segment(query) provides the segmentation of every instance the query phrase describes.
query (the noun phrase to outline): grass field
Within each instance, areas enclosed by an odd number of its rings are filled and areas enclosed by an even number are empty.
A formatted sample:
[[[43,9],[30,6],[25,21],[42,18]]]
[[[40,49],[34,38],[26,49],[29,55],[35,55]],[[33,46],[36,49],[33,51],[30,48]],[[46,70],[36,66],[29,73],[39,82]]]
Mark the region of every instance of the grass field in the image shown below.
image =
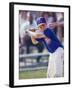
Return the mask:
[[[47,76],[47,70],[45,69],[43,70],[34,70],[30,71],[32,70],[28,71],[20,71],[19,74],[19,79],[26,79],[39,78],[46,78]]]

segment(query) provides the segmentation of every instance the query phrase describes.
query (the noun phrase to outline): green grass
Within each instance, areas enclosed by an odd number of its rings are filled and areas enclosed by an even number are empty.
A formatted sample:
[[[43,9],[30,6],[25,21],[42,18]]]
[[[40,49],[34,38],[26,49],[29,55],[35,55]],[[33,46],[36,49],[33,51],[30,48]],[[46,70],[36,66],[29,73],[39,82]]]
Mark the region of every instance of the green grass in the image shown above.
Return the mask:
[[[44,70],[39,70],[27,71],[20,71],[19,74],[19,79],[32,79],[35,78],[33,79],[38,78],[46,78],[47,76],[47,70],[46,69]]]

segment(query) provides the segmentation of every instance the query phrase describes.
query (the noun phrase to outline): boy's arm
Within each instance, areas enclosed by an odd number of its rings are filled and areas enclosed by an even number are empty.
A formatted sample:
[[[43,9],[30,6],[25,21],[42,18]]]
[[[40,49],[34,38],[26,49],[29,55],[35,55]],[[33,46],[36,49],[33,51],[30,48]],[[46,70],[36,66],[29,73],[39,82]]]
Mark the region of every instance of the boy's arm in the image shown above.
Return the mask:
[[[45,35],[41,34],[38,34],[33,37],[37,38],[45,38]]]
[[[27,31],[31,37],[38,38],[45,38],[45,35],[44,35],[40,33],[38,33],[34,31],[29,30]]]
[[[39,42],[35,39],[36,38],[32,36],[31,39],[33,44],[38,44]]]

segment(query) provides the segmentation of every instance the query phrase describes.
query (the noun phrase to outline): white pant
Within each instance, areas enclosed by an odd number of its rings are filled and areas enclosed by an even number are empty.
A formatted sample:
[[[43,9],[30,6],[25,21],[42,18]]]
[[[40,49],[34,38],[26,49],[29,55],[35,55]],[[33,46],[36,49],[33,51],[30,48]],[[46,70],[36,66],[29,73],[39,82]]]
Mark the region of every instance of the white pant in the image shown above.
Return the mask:
[[[58,48],[57,49],[54,53],[50,54],[49,60],[48,67],[47,77],[63,77],[64,75],[63,76],[64,72],[64,52],[63,48],[60,47]]]

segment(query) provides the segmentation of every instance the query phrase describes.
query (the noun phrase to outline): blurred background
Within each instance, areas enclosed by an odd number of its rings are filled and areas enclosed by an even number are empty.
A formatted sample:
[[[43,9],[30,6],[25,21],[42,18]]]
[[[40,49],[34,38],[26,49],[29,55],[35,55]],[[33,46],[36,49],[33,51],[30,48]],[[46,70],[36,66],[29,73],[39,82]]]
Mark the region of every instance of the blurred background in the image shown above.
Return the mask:
[[[34,11],[26,11],[20,10],[19,13],[19,79],[25,79],[40,78],[46,78],[47,76],[47,71],[49,56],[48,52],[43,44],[44,43],[39,43],[36,45],[33,44],[31,40],[31,36],[25,31],[30,30],[34,30],[34,31],[38,29],[36,22],[36,19],[39,17],[45,17],[47,24],[48,28],[49,28],[55,33],[57,37],[64,46],[64,13],[62,12],[50,12]]]

